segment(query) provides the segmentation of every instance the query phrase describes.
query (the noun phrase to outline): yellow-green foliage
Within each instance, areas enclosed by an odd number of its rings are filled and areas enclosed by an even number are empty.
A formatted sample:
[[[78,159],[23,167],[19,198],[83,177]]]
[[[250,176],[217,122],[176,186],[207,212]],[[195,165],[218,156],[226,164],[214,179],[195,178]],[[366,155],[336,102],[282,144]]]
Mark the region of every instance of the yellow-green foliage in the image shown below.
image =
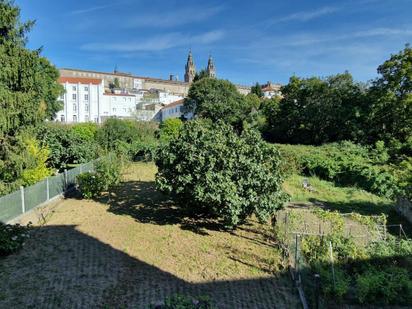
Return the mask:
[[[22,172],[21,178],[24,185],[31,185],[51,175],[51,169],[47,168],[46,162],[49,156],[50,152],[47,147],[40,147],[39,143],[36,139],[32,138],[26,138],[25,143],[27,148],[27,152],[30,158],[30,166]]]

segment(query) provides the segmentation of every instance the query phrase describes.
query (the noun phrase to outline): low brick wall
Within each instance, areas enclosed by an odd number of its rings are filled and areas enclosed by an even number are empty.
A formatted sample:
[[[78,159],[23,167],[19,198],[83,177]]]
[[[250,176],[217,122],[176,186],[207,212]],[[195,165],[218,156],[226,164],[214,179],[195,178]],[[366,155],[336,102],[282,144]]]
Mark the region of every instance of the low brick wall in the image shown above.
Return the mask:
[[[412,202],[404,198],[399,198],[396,204],[396,208],[397,212],[404,216],[412,225]]]

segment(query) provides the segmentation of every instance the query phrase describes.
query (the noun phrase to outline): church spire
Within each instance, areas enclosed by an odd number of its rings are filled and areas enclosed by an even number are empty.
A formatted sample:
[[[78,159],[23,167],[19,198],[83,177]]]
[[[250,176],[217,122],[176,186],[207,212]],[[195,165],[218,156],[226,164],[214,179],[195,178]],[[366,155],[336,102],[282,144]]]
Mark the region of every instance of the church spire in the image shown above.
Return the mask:
[[[207,68],[207,75],[212,78],[216,78],[216,69],[211,55],[209,55],[209,58]]]
[[[190,49],[189,53],[186,66],[185,67],[185,82],[191,83],[195,77],[196,71],[195,67],[191,50]]]

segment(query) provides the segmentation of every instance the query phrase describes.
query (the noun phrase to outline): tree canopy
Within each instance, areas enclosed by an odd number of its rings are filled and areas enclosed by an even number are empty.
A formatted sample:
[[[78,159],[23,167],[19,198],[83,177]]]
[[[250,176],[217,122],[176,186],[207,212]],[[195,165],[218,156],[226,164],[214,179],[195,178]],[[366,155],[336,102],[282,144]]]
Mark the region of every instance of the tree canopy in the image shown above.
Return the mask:
[[[397,141],[403,143],[409,143],[412,152],[412,49],[408,44],[403,50],[398,53],[393,55],[386,61],[377,68],[380,75],[374,82],[370,90],[370,98],[371,108],[369,118],[369,133],[371,138],[376,140],[378,139],[390,142]]]
[[[261,220],[267,220],[287,199],[281,188],[283,177],[280,171],[280,156],[275,146],[265,143],[257,132],[252,130],[244,130],[241,135],[236,134],[231,126],[221,121],[213,123],[209,120],[197,119],[185,123],[178,136],[162,147],[157,159],[158,173],[156,177],[156,182],[159,189],[168,193],[183,207],[190,210],[195,214],[221,218],[227,227],[233,227],[244,221],[248,216],[255,214]]]
[[[192,84],[189,90],[188,96],[185,101],[185,107],[186,111],[191,111],[198,117],[211,119],[213,121],[222,120],[230,124],[237,126],[241,126],[241,124],[250,111],[245,103],[245,99],[243,95],[239,93],[235,85],[226,80],[211,78],[203,78]]]
[[[31,50],[26,47],[27,34],[34,25],[34,21],[20,22],[20,9],[10,0],[0,0],[0,111],[0,167],[2,171],[0,175],[0,181],[11,182],[20,177],[22,170],[31,165],[30,155],[25,144],[26,138],[19,137],[24,132],[40,124],[46,119],[51,119],[61,107],[57,100],[63,89],[57,80],[59,75],[58,70],[45,58],[41,56],[41,50]]]
[[[360,125],[362,122],[361,118],[363,115],[366,89],[363,85],[354,82],[352,76],[348,73],[339,74],[322,79],[317,77],[305,78],[291,77],[288,84],[282,87],[283,98],[279,105],[279,109],[268,111],[276,113],[269,116],[272,132],[272,138],[278,141],[291,143],[312,144],[319,144],[341,140],[349,139],[350,140],[357,139],[362,132]]]

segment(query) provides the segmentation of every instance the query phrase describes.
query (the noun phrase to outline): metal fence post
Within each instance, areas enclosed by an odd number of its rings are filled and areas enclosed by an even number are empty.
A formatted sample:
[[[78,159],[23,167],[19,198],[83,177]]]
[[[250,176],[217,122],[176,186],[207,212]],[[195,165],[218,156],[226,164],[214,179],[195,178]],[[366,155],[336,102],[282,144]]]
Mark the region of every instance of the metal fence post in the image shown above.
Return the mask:
[[[65,191],[67,189],[68,185],[68,180],[67,169],[64,169],[64,175],[65,187]]]
[[[82,174],[82,169],[83,165],[82,163],[79,167],[79,174]]]
[[[331,266],[333,279],[334,289],[336,289],[335,273],[334,268],[333,251],[332,244],[333,243],[329,242],[330,256],[331,262]]]
[[[297,276],[297,281],[300,285],[301,280],[299,268],[299,257],[300,259],[299,252],[299,239],[300,235],[296,234],[295,242],[295,269]]]
[[[50,197],[49,182],[49,177],[47,177],[46,180],[46,193],[47,201],[49,201]]]
[[[25,213],[25,202],[24,191],[24,187],[22,186],[20,186],[21,198],[21,203],[22,213]]]
[[[315,274],[314,276],[315,286],[315,292],[314,290],[315,298],[315,308],[318,309],[319,309],[319,298],[320,282],[320,276],[319,274]]]

